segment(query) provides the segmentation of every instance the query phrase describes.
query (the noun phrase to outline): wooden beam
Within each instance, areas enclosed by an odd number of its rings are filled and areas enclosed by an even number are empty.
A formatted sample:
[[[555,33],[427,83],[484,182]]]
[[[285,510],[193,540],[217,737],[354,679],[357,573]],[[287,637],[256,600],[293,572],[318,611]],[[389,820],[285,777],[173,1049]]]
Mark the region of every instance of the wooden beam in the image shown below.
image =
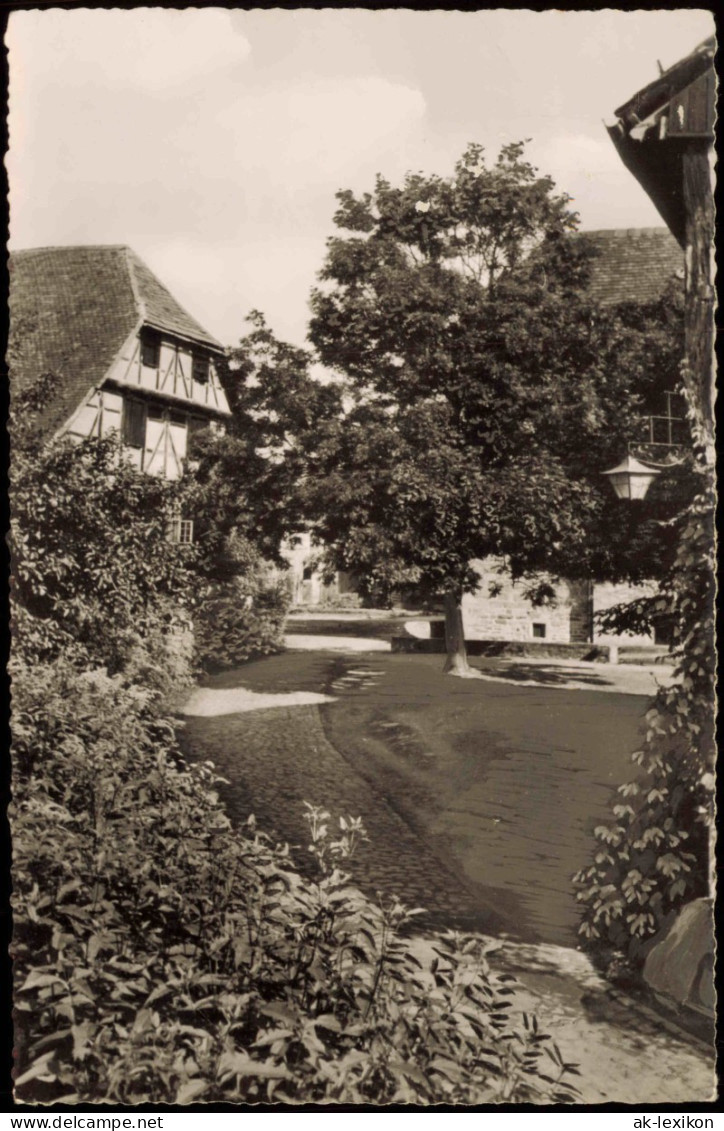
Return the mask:
[[[659,139],[650,137],[639,140],[630,137],[620,126],[606,127],[610,137],[623,163],[636,179],[650,198],[668,227],[683,249],[686,245],[685,205],[683,201],[681,161],[684,150],[691,143],[686,139]]]
[[[665,106],[676,95],[682,91],[712,66],[715,48],[715,38],[711,37],[698,46],[692,53],[671,67],[614,111],[615,115],[623,124],[627,131]]]

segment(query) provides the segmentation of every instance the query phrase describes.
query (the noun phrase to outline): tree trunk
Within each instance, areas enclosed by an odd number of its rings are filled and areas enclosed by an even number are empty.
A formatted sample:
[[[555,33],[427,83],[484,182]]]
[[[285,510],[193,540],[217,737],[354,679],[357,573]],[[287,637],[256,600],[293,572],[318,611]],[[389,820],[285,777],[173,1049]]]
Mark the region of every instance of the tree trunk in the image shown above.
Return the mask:
[[[447,591],[444,596],[445,624],[445,637],[447,656],[444,668],[444,673],[463,677],[469,677],[477,674],[469,667],[465,645],[461,603],[460,595],[452,591]]]

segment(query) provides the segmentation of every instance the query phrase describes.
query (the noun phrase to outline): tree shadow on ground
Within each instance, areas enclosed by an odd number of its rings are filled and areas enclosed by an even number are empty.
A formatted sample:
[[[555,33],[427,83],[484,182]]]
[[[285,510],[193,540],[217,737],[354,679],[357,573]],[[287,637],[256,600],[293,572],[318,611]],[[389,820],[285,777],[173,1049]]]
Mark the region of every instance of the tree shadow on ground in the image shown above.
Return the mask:
[[[559,664],[548,666],[541,664],[526,664],[522,661],[503,666],[485,666],[482,670],[487,674],[494,675],[516,681],[533,681],[537,683],[553,686],[565,686],[572,682],[583,683],[593,686],[608,686],[609,682],[602,676],[587,669],[571,668],[564,667]]]
[[[301,653],[283,651],[275,655],[260,657],[232,669],[207,675],[203,680],[203,686],[214,689],[246,688],[253,691],[285,693],[299,691],[325,692],[331,679],[335,657],[329,654]]]

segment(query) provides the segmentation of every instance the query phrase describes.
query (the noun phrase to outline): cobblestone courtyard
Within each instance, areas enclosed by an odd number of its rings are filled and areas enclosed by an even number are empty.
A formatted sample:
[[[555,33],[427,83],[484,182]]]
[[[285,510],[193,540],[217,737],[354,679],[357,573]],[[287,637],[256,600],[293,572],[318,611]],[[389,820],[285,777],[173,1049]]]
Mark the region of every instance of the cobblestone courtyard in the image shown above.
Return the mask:
[[[581,1103],[676,1104],[710,1099],[714,1091],[714,1051],[640,1004],[615,992],[575,947],[575,910],[569,875],[589,849],[588,827],[605,813],[611,788],[626,777],[646,697],[497,681],[444,681],[445,691],[459,725],[431,725],[430,703],[439,697],[440,658],[310,651],[284,654],[214,678],[191,701],[182,740],[189,757],[211,759],[229,783],[222,790],[231,818],[240,823],[253,811],[264,829],[295,846],[294,857],[303,868],[307,861],[302,799],[363,817],[371,838],[352,863],[355,879],[370,892],[398,893],[408,904],[430,908],[426,926],[456,925],[498,937],[509,936],[492,962],[518,977],[517,1009],[536,1012],[568,1058],[580,1064]],[[285,706],[268,706],[277,694]]]
[[[242,684],[255,694],[312,693],[320,702],[274,707],[258,710],[187,718],[185,742],[189,751],[213,760],[230,783],[224,790],[231,815],[241,821],[253,811],[263,826],[302,850],[295,855],[303,864],[307,845],[302,802],[306,800],[339,814],[361,815],[371,837],[351,864],[355,878],[366,890],[396,892],[407,904],[429,908],[433,921],[510,935],[523,940],[576,946],[577,912],[569,877],[589,857],[591,827],[605,818],[612,788],[625,779],[646,699],[640,696],[479,681],[442,679],[439,657],[376,655],[367,657],[293,651],[215,678],[208,689],[218,710],[232,710],[234,687]]]

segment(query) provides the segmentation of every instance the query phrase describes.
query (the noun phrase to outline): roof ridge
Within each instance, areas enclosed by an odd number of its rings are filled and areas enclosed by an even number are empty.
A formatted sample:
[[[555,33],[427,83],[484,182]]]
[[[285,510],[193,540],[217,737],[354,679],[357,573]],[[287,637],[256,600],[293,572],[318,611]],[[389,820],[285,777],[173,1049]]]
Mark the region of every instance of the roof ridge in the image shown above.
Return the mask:
[[[128,245],[123,245],[127,270],[130,284],[133,294],[138,314],[142,321],[147,321],[147,309],[146,304],[141,292],[135,272],[135,265],[133,261],[135,254]]]
[[[43,252],[60,251],[65,252],[79,250],[131,250],[130,245],[124,244],[68,244],[64,245],[43,245],[29,248],[9,249],[10,256],[19,255],[24,255]]]
[[[121,278],[128,293],[127,302],[138,324],[146,324],[205,346],[211,350],[223,353],[224,348],[220,341],[207,331],[129,244],[76,244],[22,249],[10,253],[10,267],[19,270],[23,263],[27,271],[47,271],[53,277],[64,272],[74,277],[73,286],[83,289],[77,274],[86,278],[86,286],[93,290],[95,280],[103,279],[106,286],[109,278],[115,277],[119,285]]]
[[[223,352],[223,345],[202,326],[190,312],[176,297],[136,251],[129,247],[128,252],[129,272],[139,295],[144,321],[161,329],[167,329],[191,340],[198,339]],[[156,312],[152,309],[155,297],[151,294],[151,309],[144,296],[143,281],[136,276],[136,272],[139,268],[146,272],[172,303],[178,313],[188,320],[189,325],[185,328],[178,326],[170,327],[166,314]]]

